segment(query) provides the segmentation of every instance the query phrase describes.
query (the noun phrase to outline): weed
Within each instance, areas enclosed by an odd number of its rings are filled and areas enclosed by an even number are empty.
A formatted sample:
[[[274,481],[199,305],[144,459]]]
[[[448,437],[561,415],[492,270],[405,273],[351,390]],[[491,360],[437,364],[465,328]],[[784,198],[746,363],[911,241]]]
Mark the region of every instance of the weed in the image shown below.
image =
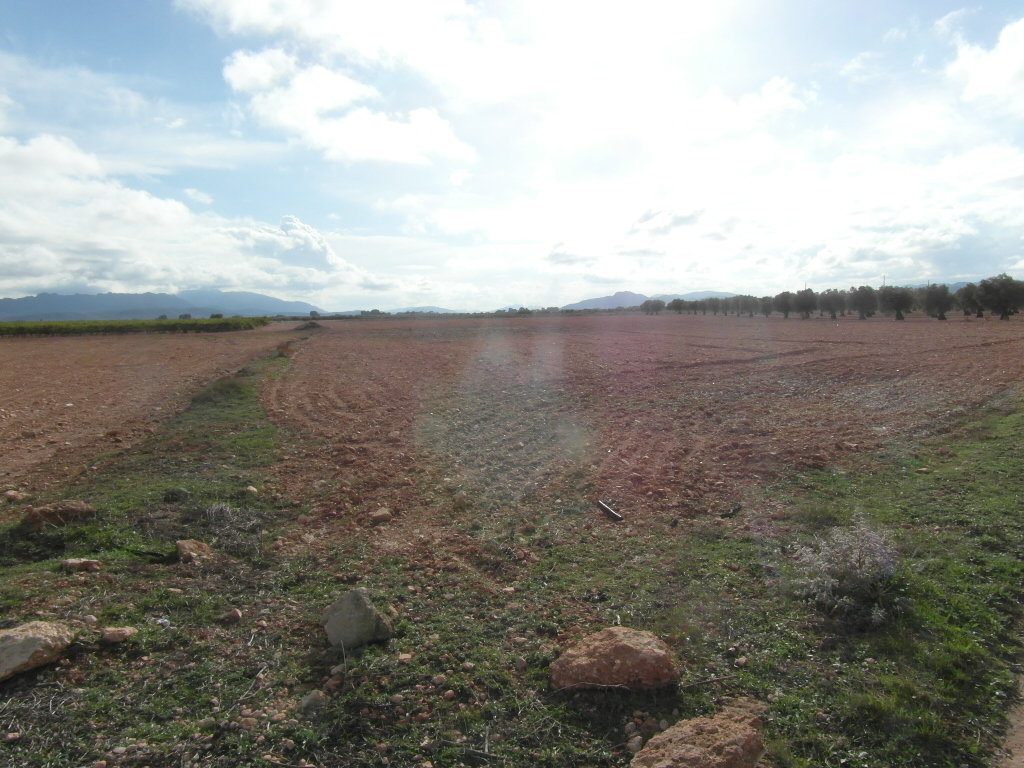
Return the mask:
[[[241,399],[251,394],[251,385],[242,377],[235,375],[220,378],[208,385],[192,398],[193,403],[213,403]]]
[[[801,547],[797,552],[797,574],[792,584],[793,591],[829,614],[836,614],[859,621],[865,620],[873,626],[880,626],[887,618],[883,602],[895,576],[897,563],[896,549],[886,535],[870,525],[862,515],[857,515],[849,528],[834,528],[824,536],[817,536],[813,545]]]

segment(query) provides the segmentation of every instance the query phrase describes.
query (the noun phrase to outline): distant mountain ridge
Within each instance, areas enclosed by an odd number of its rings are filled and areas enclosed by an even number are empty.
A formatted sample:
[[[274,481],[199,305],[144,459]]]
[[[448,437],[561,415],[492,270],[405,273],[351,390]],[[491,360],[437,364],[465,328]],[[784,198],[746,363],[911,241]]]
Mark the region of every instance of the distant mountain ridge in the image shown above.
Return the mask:
[[[725,298],[737,295],[733,293],[710,291],[693,292],[685,294],[661,294],[649,297],[645,295],[626,291],[622,291],[609,296],[583,300],[579,302],[563,306],[562,309],[613,309],[637,306],[649,299],[659,299],[667,302],[677,298],[689,301],[715,297],[720,298]]]
[[[174,318],[183,313],[201,317],[216,313],[247,316],[307,315],[312,311],[323,312],[315,306],[302,301],[287,301],[251,292],[228,292],[211,289],[182,291],[178,294],[154,293],[130,294],[77,294],[67,295],[48,293],[14,299],[0,299],[0,321],[135,319],[152,319],[164,314]]]

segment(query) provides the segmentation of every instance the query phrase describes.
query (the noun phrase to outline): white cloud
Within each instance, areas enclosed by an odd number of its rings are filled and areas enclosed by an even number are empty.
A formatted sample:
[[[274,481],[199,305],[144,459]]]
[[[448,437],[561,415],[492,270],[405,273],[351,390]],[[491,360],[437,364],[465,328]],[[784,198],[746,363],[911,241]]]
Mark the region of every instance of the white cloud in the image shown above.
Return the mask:
[[[299,66],[295,57],[278,48],[274,48],[255,53],[240,50],[233,53],[225,63],[223,71],[224,78],[235,91],[244,92],[257,92],[269,90],[294,73]]]
[[[194,201],[206,205],[213,203],[213,198],[209,195],[193,188],[187,188],[183,190],[185,196]]]
[[[200,287],[228,287],[270,291],[279,295],[301,296],[343,290],[357,294],[362,291],[401,287],[401,282],[373,274],[338,256],[324,236],[293,216],[286,216],[279,226],[192,213],[184,204],[128,187],[108,175],[99,158],[83,151],[66,138],[41,136],[24,143],[0,136],[0,295],[12,296],[70,285],[98,291],[169,291]]]
[[[426,165],[434,157],[473,161],[476,153],[456,137],[449,124],[431,108],[413,109],[403,116],[373,111],[365,107],[352,107],[361,102],[378,101],[381,97],[377,90],[320,64],[300,67],[295,58],[278,49],[270,49],[257,54],[235,52],[224,67],[224,77],[235,90],[251,94],[249,109],[261,124],[297,137],[307,146],[323,153],[328,160],[343,162],[377,161]]]
[[[962,96],[965,101],[983,103],[1007,110],[1017,115],[1024,115],[1024,18],[1003,28],[994,47],[990,50],[958,40],[957,57],[949,66],[947,72],[954,80],[962,85]]]

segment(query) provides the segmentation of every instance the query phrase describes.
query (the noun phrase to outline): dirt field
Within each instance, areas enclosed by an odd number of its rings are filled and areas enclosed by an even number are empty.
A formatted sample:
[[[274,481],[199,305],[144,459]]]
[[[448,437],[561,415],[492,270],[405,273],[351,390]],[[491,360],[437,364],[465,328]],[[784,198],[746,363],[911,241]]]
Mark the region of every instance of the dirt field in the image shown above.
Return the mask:
[[[1024,321],[854,320],[625,315],[323,322],[324,328],[300,334],[290,324],[242,334],[0,341],[0,488],[29,488],[32,498],[3,506],[10,520],[36,499],[79,498],[98,508],[98,517],[37,534],[7,524],[0,548],[11,568],[0,581],[6,623],[59,617],[80,629],[75,654],[38,673],[4,681],[7,763],[25,765],[243,766],[258,762],[307,766],[462,765],[499,756],[509,766],[626,766],[628,727],[706,715],[726,696],[753,696],[770,707],[768,765],[934,765],[951,753],[958,764],[982,768],[1000,738],[1019,626],[1019,399],[998,393],[1018,388],[1024,366]],[[905,548],[906,567],[878,607],[889,624],[870,632],[823,612],[782,586],[798,543],[862,509]],[[678,690],[583,693],[551,690],[548,664],[583,633],[619,623],[656,632],[675,650],[683,678]],[[393,640],[351,653],[328,648],[319,622],[323,608],[355,583],[366,587],[395,623]],[[233,397],[185,408],[201,384],[280,348],[290,356],[254,364]],[[180,562],[174,542],[198,537],[214,547],[210,562]],[[140,630],[123,646],[103,643],[88,621]],[[61,572],[54,562],[68,555],[102,560],[100,572]],[[302,700],[315,689],[330,697],[329,711],[302,714]],[[595,508],[599,498],[625,517],[613,524]],[[375,526],[369,516],[383,506],[396,516]]]
[[[179,411],[203,382],[238,369],[256,356],[272,351],[281,340],[297,336],[291,330],[296,324],[276,324],[254,331],[218,334],[183,334],[34,338],[4,338],[0,343],[0,486],[42,486],[80,471],[94,455],[128,447],[164,416]]]
[[[619,316],[333,324],[307,343],[290,370],[264,393],[271,419],[301,437],[302,447],[279,465],[280,482],[292,493],[316,492],[323,510],[373,511],[378,505],[411,512],[416,525],[440,517],[453,505],[473,505],[485,510],[590,505],[599,497],[624,510],[632,521],[685,518],[732,510],[784,467],[819,467],[902,438],[934,432],[965,409],[1020,379],[1024,370],[1024,323],[973,320],[841,321],[673,315]],[[411,481],[411,475],[426,472],[429,482]]]

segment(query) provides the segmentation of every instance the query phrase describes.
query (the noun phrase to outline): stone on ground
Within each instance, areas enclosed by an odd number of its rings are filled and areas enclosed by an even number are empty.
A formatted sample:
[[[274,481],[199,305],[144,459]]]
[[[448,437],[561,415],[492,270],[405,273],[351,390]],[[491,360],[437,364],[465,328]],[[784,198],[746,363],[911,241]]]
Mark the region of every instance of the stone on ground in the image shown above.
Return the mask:
[[[552,686],[557,689],[568,688],[595,688],[621,686],[636,690],[656,688],[678,682],[680,675],[668,646],[652,633],[623,627],[610,627],[583,639],[569,648],[550,665]]]
[[[381,508],[370,514],[370,519],[373,524],[380,524],[389,522],[393,520],[393,515],[389,509],[385,508]]]
[[[70,572],[95,572],[101,570],[102,564],[99,560],[74,558],[62,561],[62,568]]]
[[[88,518],[96,514],[96,509],[86,503],[75,500],[63,500],[48,505],[29,509],[22,520],[22,525],[32,532],[38,532],[48,527],[62,526],[75,521]]]
[[[107,627],[102,630],[101,641],[109,643],[118,643],[126,641],[138,633],[138,629],[134,627]]]
[[[192,563],[212,557],[212,549],[206,544],[197,540],[180,540],[176,542],[179,559],[182,563]]]
[[[392,638],[393,632],[390,620],[374,607],[369,598],[369,591],[365,588],[358,588],[349,591],[326,609],[322,614],[321,622],[327,633],[330,645],[350,650],[374,641],[384,641]]]
[[[0,630],[0,681],[22,672],[55,661],[74,638],[74,631],[64,623],[35,621],[10,629]]]
[[[749,699],[726,700],[726,708],[713,716],[681,721],[653,737],[632,759],[629,768],[754,768],[765,751],[759,729],[762,724],[759,716],[764,708],[760,703]]]

